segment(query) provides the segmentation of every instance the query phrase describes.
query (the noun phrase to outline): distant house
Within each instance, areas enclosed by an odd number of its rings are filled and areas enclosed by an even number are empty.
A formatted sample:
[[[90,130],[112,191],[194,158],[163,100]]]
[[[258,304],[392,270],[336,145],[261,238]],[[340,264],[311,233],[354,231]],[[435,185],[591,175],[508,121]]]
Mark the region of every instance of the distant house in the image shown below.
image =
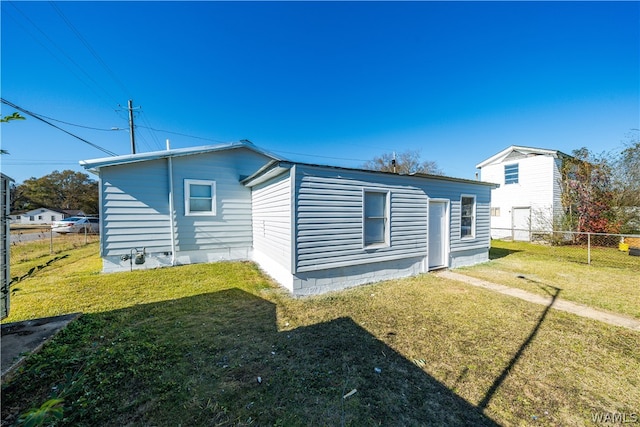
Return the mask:
[[[564,160],[571,157],[557,150],[518,146],[511,146],[476,165],[480,172],[480,179],[500,185],[492,190],[491,199],[491,237],[496,238],[510,237],[516,240],[530,240],[531,231],[540,230],[551,230],[555,219],[562,215],[563,211],[561,201],[561,169]]]
[[[440,176],[420,175],[404,176],[390,173],[290,162],[262,150],[247,141],[222,145],[170,150],[83,161],[82,166],[100,175],[101,252],[104,272],[223,260],[253,260],[280,283],[296,295],[313,294],[376,281],[409,276],[438,268],[464,266],[488,260],[489,239],[489,210],[492,184]]]
[[[16,213],[16,212],[10,215],[11,223],[16,224],[41,225],[48,225],[55,221],[59,221],[69,216],[65,211],[61,210],[43,207],[33,209],[28,211]]]
[[[0,269],[1,278],[0,289],[0,320],[5,318],[9,315],[10,301],[10,291],[9,287],[10,281],[10,236],[9,223],[10,193],[10,183],[14,181],[9,177],[0,173],[0,195],[1,207],[0,248],[0,260],[1,264]]]

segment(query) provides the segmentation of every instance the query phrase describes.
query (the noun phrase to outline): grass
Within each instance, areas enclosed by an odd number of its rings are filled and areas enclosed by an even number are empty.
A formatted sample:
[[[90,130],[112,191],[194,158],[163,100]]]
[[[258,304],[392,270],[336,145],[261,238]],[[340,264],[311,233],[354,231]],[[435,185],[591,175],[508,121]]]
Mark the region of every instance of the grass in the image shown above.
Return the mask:
[[[81,311],[86,313],[29,360],[14,379],[2,386],[2,425],[15,423],[18,416],[54,397],[64,398],[64,418],[55,425],[452,425],[585,425],[594,414],[606,412],[638,413],[640,398],[640,334],[563,313],[430,275],[382,283],[305,299],[293,299],[250,263],[219,263],[101,275],[96,244],[68,251],[68,256],[20,283],[21,290],[13,296],[10,321]]]
[[[546,284],[560,289],[559,297],[571,301],[640,319],[640,283],[639,276],[640,258],[632,257],[614,249],[599,249],[606,252],[611,262],[606,265],[602,262],[590,266],[576,260],[584,259],[587,250],[570,247],[562,247],[556,248],[523,242],[509,242],[493,240],[490,254],[491,262],[457,270],[467,275],[546,296]],[[610,257],[620,257],[620,261]]]

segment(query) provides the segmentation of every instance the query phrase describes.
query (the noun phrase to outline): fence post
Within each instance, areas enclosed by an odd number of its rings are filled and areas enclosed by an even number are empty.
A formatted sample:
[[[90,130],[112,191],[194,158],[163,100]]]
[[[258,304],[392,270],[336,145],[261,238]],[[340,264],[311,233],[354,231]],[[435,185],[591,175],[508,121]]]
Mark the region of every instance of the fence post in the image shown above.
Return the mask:
[[[53,232],[51,228],[50,231],[50,254],[53,254]]]
[[[588,240],[588,265],[591,265],[591,255],[590,236],[592,234],[588,232],[587,234]]]

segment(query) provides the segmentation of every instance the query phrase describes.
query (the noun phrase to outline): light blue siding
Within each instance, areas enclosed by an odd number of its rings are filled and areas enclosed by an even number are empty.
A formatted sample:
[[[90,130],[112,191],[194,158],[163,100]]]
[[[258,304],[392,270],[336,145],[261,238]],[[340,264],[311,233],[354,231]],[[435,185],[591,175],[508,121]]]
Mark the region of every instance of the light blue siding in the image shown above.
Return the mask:
[[[244,148],[230,150],[176,157],[172,159],[173,177],[175,242],[176,256],[200,252],[204,260],[208,252],[230,251],[240,248],[246,255],[252,246],[251,209],[251,191],[238,182],[261,167],[270,159],[266,156]],[[127,164],[110,166],[101,168],[101,214],[103,226],[102,247],[102,257],[110,257],[129,254],[132,248],[145,248],[147,253],[168,253],[172,251],[169,205],[169,163],[167,158]],[[216,215],[206,216],[185,216],[184,179],[210,180],[216,182]]]
[[[296,168],[295,183],[297,195],[295,199],[295,220],[296,232],[295,261],[296,273],[307,272],[427,256],[428,199],[449,199],[449,234],[447,250],[453,259],[458,251],[461,257],[470,251],[483,250],[488,253],[489,244],[490,196],[491,186],[466,181],[372,173],[364,171],[325,168],[297,164]],[[363,245],[363,192],[365,190],[388,191],[390,195],[390,241],[387,247],[368,248]],[[476,196],[475,233],[473,238],[460,239],[460,203],[462,194]]]
[[[291,186],[290,173],[286,172],[268,182],[253,187],[252,192],[253,224],[253,250],[271,259],[290,272],[291,268],[292,225],[291,216]]]
[[[215,249],[235,249],[242,248],[249,252],[252,246],[251,190],[240,183],[241,179],[252,174],[270,160],[266,156],[247,149],[242,148],[225,151],[173,158],[174,200],[176,212],[176,252],[203,251]],[[184,179],[210,180],[216,182],[216,215],[202,216],[185,216]]]
[[[426,254],[426,227],[427,197],[421,189],[398,182],[397,177],[358,171],[334,170],[327,168],[316,168],[304,165],[297,165],[295,178],[297,195],[295,203],[296,241],[296,272],[304,272],[423,256]],[[390,245],[385,247],[369,248],[363,245],[363,193],[364,189],[369,190],[390,192]]]
[[[101,208],[102,236],[102,256],[116,256],[130,253],[131,249],[145,247],[148,252],[171,252],[171,241],[168,204],[169,192],[166,160],[157,160],[147,162],[114,166],[101,170],[101,186],[102,204]]]

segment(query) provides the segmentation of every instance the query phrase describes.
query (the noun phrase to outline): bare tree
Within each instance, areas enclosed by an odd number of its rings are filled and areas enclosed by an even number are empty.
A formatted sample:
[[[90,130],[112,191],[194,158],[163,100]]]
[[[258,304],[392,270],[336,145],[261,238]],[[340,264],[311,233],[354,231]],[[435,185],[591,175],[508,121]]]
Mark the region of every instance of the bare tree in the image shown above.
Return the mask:
[[[435,161],[421,160],[420,150],[407,150],[400,153],[386,153],[375,157],[371,160],[366,162],[362,167],[365,169],[378,171],[393,172],[400,174],[405,174],[409,175],[418,173],[422,174],[443,175],[443,173]]]

